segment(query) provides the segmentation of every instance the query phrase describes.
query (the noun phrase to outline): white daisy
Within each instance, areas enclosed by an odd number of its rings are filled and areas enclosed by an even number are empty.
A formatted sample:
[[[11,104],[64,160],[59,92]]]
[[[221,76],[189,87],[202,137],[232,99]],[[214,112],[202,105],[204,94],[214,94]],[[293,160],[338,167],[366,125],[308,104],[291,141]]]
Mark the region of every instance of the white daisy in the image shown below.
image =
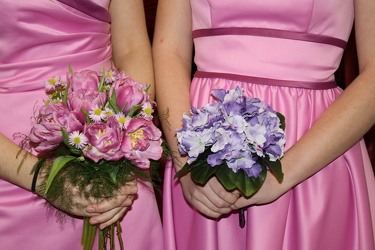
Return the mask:
[[[99,106],[100,105],[95,105],[93,109],[89,113],[89,117],[95,122],[99,122],[105,119],[106,118],[106,114],[105,113]]]
[[[71,146],[75,146],[76,148],[81,149],[85,147],[88,143],[88,138],[82,133],[78,131],[75,131],[69,134],[69,143]]]

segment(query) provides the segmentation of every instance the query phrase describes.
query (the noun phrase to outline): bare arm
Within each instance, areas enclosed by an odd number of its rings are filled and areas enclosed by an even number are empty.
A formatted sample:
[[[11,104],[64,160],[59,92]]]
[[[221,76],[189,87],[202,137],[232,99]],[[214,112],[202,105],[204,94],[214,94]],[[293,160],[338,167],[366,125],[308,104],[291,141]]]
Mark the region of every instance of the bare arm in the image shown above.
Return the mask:
[[[155,90],[153,64],[152,60],[151,47],[147,32],[143,0],[137,0],[128,1],[120,0],[112,0],[110,6],[109,10],[111,17],[111,41],[113,49],[113,60],[117,68],[124,71],[126,75],[140,82],[150,85],[148,92],[153,100],[155,97]],[[87,209],[92,212],[106,212],[98,216],[91,218],[90,221],[93,224],[107,219],[107,223],[102,223],[100,227],[103,228],[113,223],[123,216],[129,205],[131,205],[132,195],[124,195],[121,199],[113,200],[109,200],[110,202],[91,204]],[[134,194],[134,188],[132,193],[128,189],[132,189],[136,183],[131,183],[123,188],[123,194]]]
[[[115,64],[120,70],[124,70],[127,75],[142,83],[146,83],[151,86],[148,92],[154,100],[155,95],[154,76],[150,42],[148,37],[145,18],[143,2],[142,0],[133,0],[129,1],[117,0],[112,0],[109,9],[112,21],[111,26],[111,40],[113,48],[113,59]]]
[[[157,96],[158,109],[160,114],[167,114],[167,119],[162,119],[163,130],[168,142],[174,152],[178,152],[175,130],[182,128],[182,114],[189,111],[191,105],[189,96],[191,76],[192,54],[192,45],[190,8],[189,1],[183,0],[160,0],[158,5],[155,32],[153,44],[153,53],[155,65],[155,75],[157,82],[156,94]],[[180,165],[177,160],[175,162],[178,170],[182,167],[181,164],[186,160],[180,159]]]
[[[163,131],[168,142],[174,152],[174,160],[176,171],[180,169],[187,160],[178,154],[175,130],[182,128],[182,116],[184,112],[188,112],[191,106],[189,96],[191,76],[192,52],[191,17],[191,12],[190,5],[188,0],[159,0],[156,22],[156,26],[153,44],[153,53],[155,66],[156,86],[156,94],[158,105],[159,113],[164,114],[168,111],[167,120],[162,120]],[[230,205],[234,203],[238,196],[228,193],[217,180],[216,178],[212,178],[204,187],[198,186],[192,181],[189,174],[180,178],[185,198],[201,212],[208,216],[217,217],[230,211]]]
[[[375,10],[375,2],[367,0],[355,0],[356,31],[356,35],[360,70],[360,74],[341,95],[322,115],[307,133],[293,146],[288,150],[282,160],[284,172],[284,181],[280,184],[276,181],[274,177],[267,178],[266,182],[258,193],[248,200],[241,198],[233,208],[241,207],[253,204],[258,204],[270,202],[276,199],[291,188],[309,177],[320,170],[347,150],[360,140],[367,131],[372,127],[375,122],[375,52],[374,46],[375,42],[375,17],[373,14]]]
[[[23,150],[20,153],[20,148],[13,142],[6,137],[0,133],[0,179],[5,180],[21,187],[28,190],[31,190],[32,179],[31,172],[33,167],[38,160],[36,156],[30,154]],[[23,160],[22,168],[19,166]],[[17,171],[18,167],[19,169],[18,173]]]

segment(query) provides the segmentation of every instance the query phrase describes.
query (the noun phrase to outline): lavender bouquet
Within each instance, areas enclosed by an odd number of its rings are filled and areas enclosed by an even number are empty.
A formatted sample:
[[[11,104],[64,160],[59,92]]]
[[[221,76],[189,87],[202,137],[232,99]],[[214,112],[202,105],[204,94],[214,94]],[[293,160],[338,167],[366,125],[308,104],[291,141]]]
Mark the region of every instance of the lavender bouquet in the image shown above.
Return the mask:
[[[34,169],[37,174],[40,168],[48,179],[38,187],[39,192],[44,192],[44,197],[53,204],[58,203],[64,210],[68,210],[74,203],[69,192],[65,191],[67,183],[75,185],[83,196],[100,199],[113,195],[116,190],[138,176],[147,180],[151,181],[147,169],[154,169],[157,173],[158,161],[164,152],[160,129],[153,124],[153,116],[154,104],[149,98],[146,84],[138,82],[113,68],[99,72],[88,70],[74,72],[71,68],[67,74],[67,81],[62,81],[59,75],[49,79],[44,83],[48,100],[38,109],[30,134],[24,142],[23,146],[27,145],[39,154],[40,160]],[[105,249],[109,238],[110,249],[114,249],[115,228],[117,228],[117,234],[121,249],[123,249],[120,224],[118,220],[115,225],[99,231],[99,249]],[[82,244],[85,250],[91,250],[97,228],[88,223],[89,219],[85,217],[82,238]]]
[[[283,178],[280,160],[284,153],[285,135],[285,120],[283,115],[275,111],[267,104],[258,99],[245,97],[241,88],[237,87],[236,89],[226,91],[222,89],[215,90],[211,93],[218,102],[207,105],[200,109],[192,107],[189,114],[185,113],[183,117],[183,128],[177,131],[178,147],[181,154],[189,156],[187,162],[175,177],[179,177],[190,171],[192,180],[200,184],[205,184],[211,176],[215,176],[227,190],[238,190],[244,196],[251,196],[262,186],[269,169],[280,182]]]

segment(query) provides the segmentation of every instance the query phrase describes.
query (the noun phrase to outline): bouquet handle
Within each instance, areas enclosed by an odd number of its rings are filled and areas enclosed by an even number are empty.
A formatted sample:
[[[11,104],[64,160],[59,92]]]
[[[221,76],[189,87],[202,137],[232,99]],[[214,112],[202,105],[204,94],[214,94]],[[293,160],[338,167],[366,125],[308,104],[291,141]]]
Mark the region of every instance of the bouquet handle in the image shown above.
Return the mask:
[[[244,208],[240,208],[239,211],[239,226],[242,228],[244,228],[246,223],[245,214],[246,213],[244,213],[246,209]]]

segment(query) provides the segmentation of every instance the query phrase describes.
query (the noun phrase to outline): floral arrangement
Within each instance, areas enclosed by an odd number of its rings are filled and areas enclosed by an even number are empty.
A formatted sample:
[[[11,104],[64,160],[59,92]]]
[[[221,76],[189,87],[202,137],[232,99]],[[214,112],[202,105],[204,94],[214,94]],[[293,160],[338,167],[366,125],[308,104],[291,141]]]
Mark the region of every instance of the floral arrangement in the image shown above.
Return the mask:
[[[208,104],[201,109],[191,108],[189,114],[185,113],[183,117],[183,128],[177,131],[178,147],[181,154],[189,156],[187,162],[184,166],[176,175],[176,178],[190,171],[192,180],[200,184],[205,184],[211,176],[215,176],[227,190],[239,190],[241,194],[248,197],[255,193],[260,188],[264,181],[268,170],[272,171],[280,182],[283,178],[280,160],[284,153],[285,135],[285,120],[283,115],[275,111],[267,104],[256,98],[249,98],[243,94],[243,90],[238,87],[228,91],[222,89],[214,90],[211,95],[219,102]],[[240,224],[243,228],[243,218],[240,218]]]
[[[146,84],[140,83],[113,68],[99,72],[88,70],[74,72],[70,67],[66,82],[62,82],[59,75],[47,80],[44,85],[49,98],[43,106],[39,108],[28,139],[29,146],[37,152],[41,158],[35,168],[36,174],[39,168],[49,167],[44,170],[47,177],[46,181],[38,188],[44,192],[44,197],[52,203],[64,204],[68,210],[73,204],[69,193],[64,191],[67,182],[77,187],[86,198],[91,197],[99,199],[113,195],[115,190],[136,178],[136,176],[152,181],[150,175],[144,170],[157,168],[164,151],[162,144],[161,131],[153,124],[153,114],[155,103],[151,102]],[[120,223],[118,222],[111,226],[99,231],[99,249],[106,249],[107,239],[110,238],[110,249],[114,249],[115,226],[121,248],[123,249]],[[97,228],[88,223],[89,218],[85,218],[82,239],[82,244],[85,250],[91,250]]]

